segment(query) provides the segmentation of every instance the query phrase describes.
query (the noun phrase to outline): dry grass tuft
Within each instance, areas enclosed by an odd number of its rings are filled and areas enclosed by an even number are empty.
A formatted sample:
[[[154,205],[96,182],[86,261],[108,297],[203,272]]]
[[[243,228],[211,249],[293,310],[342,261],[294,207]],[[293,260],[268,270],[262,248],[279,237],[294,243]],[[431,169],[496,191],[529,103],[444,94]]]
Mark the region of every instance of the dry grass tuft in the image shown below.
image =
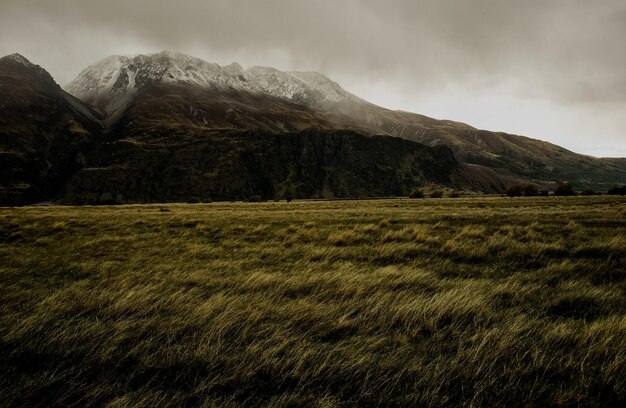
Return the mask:
[[[95,207],[43,207],[0,209],[0,406],[185,406],[266,407],[439,406],[626,406],[626,251],[624,197],[593,197],[575,198],[400,200]]]

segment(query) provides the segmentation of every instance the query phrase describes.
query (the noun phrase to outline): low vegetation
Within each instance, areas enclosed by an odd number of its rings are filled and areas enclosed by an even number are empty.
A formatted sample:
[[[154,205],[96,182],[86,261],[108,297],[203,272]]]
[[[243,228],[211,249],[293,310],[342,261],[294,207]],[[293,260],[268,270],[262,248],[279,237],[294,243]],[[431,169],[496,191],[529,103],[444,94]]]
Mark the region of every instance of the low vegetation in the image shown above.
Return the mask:
[[[609,189],[608,192],[609,195],[618,195],[625,196],[626,194],[626,185],[622,186],[615,186]]]
[[[409,193],[409,198],[425,198],[425,194],[423,190],[418,188],[416,188]]]
[[[535,184],[530,183],[528,184],[516,184],[511,186],[506,190],[506,194],[510,197],[516,197],[523,196],[532,197],[540,195],[539,187]]]
[[[556,188],[554,192],[555,196],[574,196],[578,194],[575,190],[573,185],[569,182],[561,182]]]
[[[621,196],[527,198],[523,199],[483,198],[309,202],[228,203],[99,207],[39,207],[0,210],[0,406],[232,406],[318,406],[626,406],[626,200]]]
[[[444,193],[443,192],[442,190],[435,190],[430,193],[430,198],[442,198]]]

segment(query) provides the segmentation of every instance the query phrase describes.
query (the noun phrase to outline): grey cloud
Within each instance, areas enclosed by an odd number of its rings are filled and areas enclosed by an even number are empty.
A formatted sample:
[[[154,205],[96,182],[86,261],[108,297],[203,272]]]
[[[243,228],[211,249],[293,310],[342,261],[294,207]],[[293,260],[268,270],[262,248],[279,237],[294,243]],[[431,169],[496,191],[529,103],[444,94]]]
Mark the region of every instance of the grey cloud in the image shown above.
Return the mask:
[[[606,103],[626,106],[626,53],[622,44],[626,34],[626,2],[619,0],[584,1],[580,0],[341,0],[193,0],[189,1],[135,0],[86,1],[82,0],[2,0],[0,7],[0,53],[20,52],[48,69],[60,83],[68,82],[85,66],[111,54],[154,52],[166,49],[184,52],[221,64],[236,60],[245,65],[271,65],[284,69],[316,70],[341,79],[347,88],[353,83],[392,81],[403,93],[397,99],[408,100],[408,94],[422,100],[432,93],[440,93],[451,87],[460,87],[480,93],[496,89],[502,84],[515,82],[519,98],[537,97],[561,106]]]
[[[3,7],[21,12],[15,33],[3,33],[3,48],[16,47],[20,42],[47,41],[50,53],[61,51],[68,41],[83,43],[67,36],[83,36],[87,47],[110,49],[116,44],[101,44],[97,41],[125,42],[117,38],[119,33],[140,47],[195,51],[208,58],[266,49],[283,50],[295,66],[328,71],[349,70],[359,75],[385,76],[395,74],[413,78],[430,86],[452,81],[473,82],[498,81],[513,75],[531,86],[553,88],[556,98],[564,84],[573,83],[610,90],[625,77],[626,54],[622,50],[622,39],[626,37],[626,2],[608,0],[596,2],[571,0],[523,1],[482,0],[464,1],[453,0],[339,1],[230,0],[177,2],[145,0],[100,2],[79,0],[22,1],[5,3]],[[38,39],[37,25],[48,25],[53,38]],[[92,34],[96,40],[89,44]]]

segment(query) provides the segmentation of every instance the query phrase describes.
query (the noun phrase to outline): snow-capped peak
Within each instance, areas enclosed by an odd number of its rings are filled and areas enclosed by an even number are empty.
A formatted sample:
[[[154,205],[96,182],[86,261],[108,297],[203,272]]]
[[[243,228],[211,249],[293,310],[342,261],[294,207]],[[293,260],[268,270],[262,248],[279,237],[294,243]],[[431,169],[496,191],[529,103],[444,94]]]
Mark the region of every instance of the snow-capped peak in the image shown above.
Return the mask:
[[[80,73],[78,77],[65,87],[68,92],[79,98],[102,107],[110,112],[124,106],[128,103],[140,88],[155,83],[171,83],[182,82],[220,89],[233,89],[249,91],[257,91],[245,78],[236,72],[238,64],[223,68],[217,64],[209,63],[198,58],[179,53],[164,51],[156,54],[129,56],[112,56],[90,66]]]
[[[254,67],[244,70],[237,62],[224,66],[207,62],[201,59],[184,54],[166,51],[155,54],[128,56],[111,56],[83,70],[78,77],[64,87],[66,91],[83,100],[112,112],[127,105],[141,88],[154,83],[187,83],[220,90],[234,90],[267,95],[310,106],[321,107],[346,100],[358,100],[358,98],[344,90],[337,84],[321,74],[313,72],[284,72],[274,68],[262,67]]]
[[[20,54],[18,53],[15,53],[8,55],[0,59],[0,61],[8,61],[16,63],[23,65],[27,67],[34,67],[36,66],[32,63],[26,58]]]

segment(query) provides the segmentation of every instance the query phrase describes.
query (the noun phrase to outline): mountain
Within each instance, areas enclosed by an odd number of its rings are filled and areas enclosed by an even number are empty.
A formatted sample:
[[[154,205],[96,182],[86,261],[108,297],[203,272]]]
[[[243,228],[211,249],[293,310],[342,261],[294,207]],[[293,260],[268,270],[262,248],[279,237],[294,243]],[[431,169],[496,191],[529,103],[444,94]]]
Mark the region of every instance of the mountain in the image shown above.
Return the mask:
[[[86,153],[95,146],[95,139],[102,128],[100,121],[103,117],[102,112],[85,104],[62,90],[44,69],[32,63],[18,53],[0,58],[0,203],[14,205],[46,200],[55,197],[66,180],[82,165]]]
[[[259,86],[236,64],[222,67],[178,54],[162,53],[157,55],[134,57],[113,57],[87,69],[67,89],[97,106],[90,105],[62,90],[44,69],[17,55],[5,57],[0,62],[2,177],[0,181],[0,205],[18,205],[49,199],[65,203],[96,203],[186,201],[193,197],[217,199],[244,199],[254,195],[270,198],[288,195],[301,198],[387,196],[404,195],[417,186],[426,184],[465,187],[479,185],[470,175],[469,169],[457,161],[446,146],[431,147],[398,138],[373,135],[358,121],[271,95]]]
[[[169,85],[185,84],[204,91],[211,90],[216,93],[234,95],[229,100],[233,110],[220,112],[216,125],[243,129],[253,129],[276,133],[318,127],[331,130],[350,129],[366,135],[387,135],[399,137],[430,146],[445,145],[451,148],[455,156],[476,174],[490,174],[497,179],[486,191],[511,182],[531,181],[544,185],[565,180],[572,181],[579,189],[588,188],[606,190],[612,185],[626,182],[626,167],[623,161],[596,158],[575,153],[550,143],[522,136],[480,130],[465,124],[448,120],[438,120],[414,113],[389,110],[366,101],[346,91],[339,85],[323,75],[315,72],[285,72],[269,67],[252,67],[245,70],[237,63],[221,66],[181,54],[163,52],[158,54],[129,57],[110,57],[89,67],[65,88],[68,92],[111,113],[124,111],[141,91],[155,84]],[[259,100],[267,100],[271,97],[275,108],[270,116],[266,108],[258,112]],[[307,114],[299,117],[304,111],[292,112],[294,104],[310,109]],[[291,103],[289,107],[282,106],[276,100]],[[239,116],[236,120],[228,116],[230,120],[223,121],[229,114]],[[243,104],[237,102],[247,98]]]
[[[626,159],[599,159],[570,152],[556,145],[525,137],[479,130],[465,124],[382,108],[353,95],[325,76],[314,72],[286,72],[268,67],[243,68],[237,63],[221,66],[179,53],[164,52],[150,55],[112,56],[85,69],[63,91],[45,70],[16,53],[0,60],[0,205],[16,205],[46,200],[72,203],[185,201],[192,197],[220,199],[243,199],[256,194],[268,198],[290,195],[306,198],[404,195],[417,186],[427,185],[497,192],[514,183],[531,181],[545,187],[556,181],[570,180],[579,188],[606,189],[612,185],[626,183]]]
[[[187,201],[190,197],[230,200],[245,199],[256,194],[268,199],[290,195],[301,198],[357,197],[406,195],[412,188],[425,184],[467,187],[466,170],[444,145],[433,148],[398,138],[367,135],[358,123],[259,92],[243,92],[239,89],[215,86],[198,87],[195,83],[173,82],[146,84],[125,108],[111,114],[117,119],[88,158],[88,164],[69,180],[60,197],[63,202],[76,203]]]

